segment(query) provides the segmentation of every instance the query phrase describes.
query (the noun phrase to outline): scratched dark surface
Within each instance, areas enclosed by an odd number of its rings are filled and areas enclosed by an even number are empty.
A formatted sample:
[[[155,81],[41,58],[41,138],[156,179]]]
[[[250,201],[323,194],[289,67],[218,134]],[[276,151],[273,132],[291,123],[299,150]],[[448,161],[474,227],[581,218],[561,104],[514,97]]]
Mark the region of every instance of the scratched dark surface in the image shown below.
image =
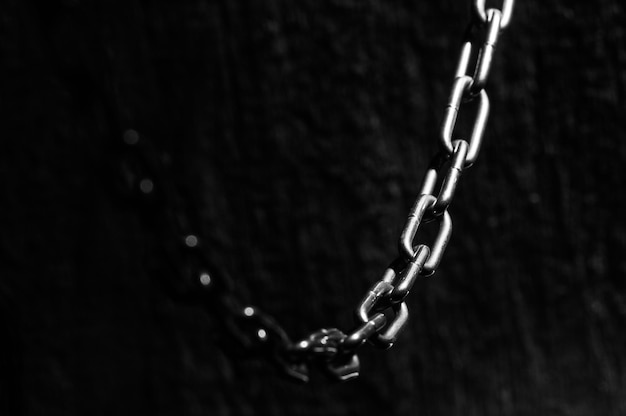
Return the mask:
[[[503,34],[488,89],[493,108],[478,163],[465,174],[451,210],[455,228],[438,274],[418,282],[409,297],[410,324],[390,351],[363,348],[361,378],[347,384],[291,384],[263,360],[235,358],[221,346],[220,314],[177,303],[145,264],[160,265],[160,247],[167,244],[144,218],[157,214],[123,196],[115,185],[121,156],[113,149],[128,128],[169,156],[173,167],[167,179],[185,195],[174,214],[192,217],[214,264],[232,276],[238,294],[276,316],[294,338],[326,325],[351,329],[353,307],[396,255],[397,239],[431,155],[437,150],[437,132],[452,80],[462,34],[469,17],[467,1],[264,1],[110,2],[5,0],[0,7],[0,180],[1,186],[0,245],[0,414],[5,415],[408,415],[626,415],[626,235],[623,175],[626,158],[626,7],[623,2],[519,1],[509,30]],[[163,203],[157,210],[176,210]]]

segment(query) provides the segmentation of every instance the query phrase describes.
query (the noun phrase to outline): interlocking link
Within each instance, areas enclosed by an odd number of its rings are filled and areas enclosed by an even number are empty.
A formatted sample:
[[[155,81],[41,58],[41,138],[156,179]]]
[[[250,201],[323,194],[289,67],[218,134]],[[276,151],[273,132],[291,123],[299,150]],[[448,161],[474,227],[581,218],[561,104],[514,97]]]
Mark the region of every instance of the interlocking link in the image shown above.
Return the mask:
[[[438,233],[430,249],[430,255],[422,268],[421,275],[428,277],[434,274],[440,263],[452,233],[452,222],[450,214],[446,210],[442,216],[438,218],[439,226]]]
[[[430,255],[430,249],[424,245],[420,245],[417,249],[414,257],[402,271],[399,275],[392,291],[389,296],[391,303],[394,304],[403,301],[409,293]]]
[[[412,209],[401,235],[399,246],[400,255],[405,257],[408,260],[412,260],[416,255],[416,250],[414,247],[414,239],[424,217],[434,206],[436,202],[436,198],[432,195],[423,195],[418,197]],[[429,276],[433,274],[440,262],[451,235],[452,229],[452,223],[451,218],[448,212],[444,210],[443,215],[435,219],[439,222],[439,230],[434,242],[430,248],[430,254],[422,268],[422,275]]]
[[[502,17],[500,25],[500,30],[506,29],[510,22],[514,5],[514,0],[503,0],[501,9]],[[478,20],[486,24],[488,18],[486,10],[485,11],[486,0],[473,0],[473,10]]]
[[[400,236],[398,247],[399,255],[360,301],[355,311],[355,328],[346,333],[336,328],[322,328],[294,343],[274,318],[255,307],[239,301],[233,284],[210,265],[207,258],[207,249],[194,234],[190,233],[190,219],[178,212],[173,215],[149,215],[153,222],[168,230],[164,241],[176,241],[178,245],[165,245],[166,259],[158,259],[180,268],[175,274],[184,282],[174,291],[177,299],[202,303],[207,310],[220,316],[220,324],[244,350],[258,352],[268,357],[288,377],[303,382],[310,380],[311,368],[316,368],[334,380],[344,381],[356,378],[361,370],[357,350],[367,342],[382,348],[390,348],[408,323],[409,310],[405,301],[419,276],[431,276],[439,266],[452,232],[452,222],[449,210],[463,172],[475,162],[479,154],[489,113],[489,100],[485,90],[500,32],[510,24],[514,0],[502,0],[502,8],[485,8],[485,0],[472,0],[474,18],[470,24],[463,44],[447,106],[444,111],[439,138],[442,149],[431,161],[423,179],[419,193]],[[153,208],[159,203],[166,204],[174,211],[184,205],[167,172],[168,158],[158,154],[153,147],[133,130],[128,130],[124,136],[123,144],[134,151],[126,152],[123,163],[123,182],[151,203],[143,205]],[[457,136],[456,129],[458,115],[465,104],[473,101],[477,104],[473,126],[469,139]],[[417,243],[418,230],[428,222],[435,222],[439,228],[432,244]],[[159,274],[171,274],[171,269]]]
[[[473,84],[471,88],[471,92],[474,93],[483,89],[486,85],[491,68],[492,62],[500,32],[501,12],[495,9],[490,9],[487,13],[486,36],[479,53],[476,66],[473,77]]]
[[[458,183],[464,168],[467,161],[469,146],[467,142],[463,140],[459,140],[454,143],[455,145],[452,156],[450,160],[450,167],[444,179],[436,201],[433,207],[433,213],[438,216],[446,212],[454,197]]]
[[[374,345],[385,349],[390,347],[395,341],[399,333],[404,327],[408,320],[408,308],[404,302],[391,302],[391,294],[395,287],[384,279],[375,284],[365,296],[359,305],[356,311],[356,317],[359,322],[363,324],[368,325],[372,320],[369,315],[372,310],[377,311],[385,309],[391,309],[394,317],[386,326],[382,332],[376,334],[371,340]],[[404,286],[412,286],[411,282],[407,282]],[[382,318],[378,317],[377,321],[383,322]],[[363,331],[369,330],[364,328]],[[382,327],[377,330],[382,330]],[[380,316],[381,314],[375,315]]]
[[[344,341],[343,346],[347,351],[353,351],[364,344],[364,343],[370,339],[385,327],[387,320],[386,316],[382,313],[377,313],[366,322],[357,327]]]
[[[499,36],[500,32],[501,12],[496,9],[489,9],[487,13],[487,20],[486,24],[476,25],[473,21],[468,27],[457,67],[456,78],[467,75],[472,77],[472,84],[470,88],[471,95],[475,95],[486,86]],[[474,53],[478,49],[473,72],[469,72],[470,66],[470,62]]]
[[[415,257],[416,251],[413,244],[413,240],[422,221],[422,220],[429,209],[433,206],[437,199],[432,195],[426,194],[421,194],[418,198],[412,208],[408,217],[407,222],[401,234],[399,248],[400,255],[405,257],[406,260],[411,260]]]
[[[370,342],[375,346],[379,348],[386,349],[390,348],[396,340],[399,334],[404,328],[408,322],[409,316],[408,307],[405,302],[402,302],[391,306],[391,309],[394,316],[392,320],[385,326],[383,330],[370,339]]]
[[[393,290],[395,287],[391,284],[381,280],[374,285],[364,297],[356,309],[356,317],[360,322],[365,323],[369,321],[369,313],[377,307],[378,311],[389,305],[381,306],[381,300],[388,300],[388,296]]]
[[[458,114],[464,99],[469,99],[473,79],[469,76],[462,76],[455,79],[449,101],[448,105],[445,110],[442,125],[440,139],[443,146],[449,153],[453,152],[452,140],[456,124]],[[485,90],[480,90],[477,95],[478,101],[478,107],[475,121],[470,140],[468,152],[465,163],[466,167],[471,166],[477,158],[482,142],[490,109],[489,99]]]

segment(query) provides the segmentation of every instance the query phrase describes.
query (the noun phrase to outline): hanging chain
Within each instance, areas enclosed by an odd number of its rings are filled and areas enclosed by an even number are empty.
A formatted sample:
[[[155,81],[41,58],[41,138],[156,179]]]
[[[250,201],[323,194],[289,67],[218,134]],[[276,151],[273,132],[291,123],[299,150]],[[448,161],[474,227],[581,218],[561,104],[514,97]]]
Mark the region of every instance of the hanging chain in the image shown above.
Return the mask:
[[[489,112],[489,100],[485,89],[499,35],[510,23],[514,0],[503,0],[501,9],[493,8],[485,9],[485,0],[474,0],[472,6],[473,18],[467,30],[440,133],[441,151],[434,157],[425,174],[419,195],[411,210],[399,241],[399,256],[386,270],[381,279],[372,286],[356,308],[356,327],[346,334],[335,328],[321,329],[294,343],[274,319],[257,308],[240,302],[230,281],[217,273],[208,261],[206,248],[196,235],[189,232],[189,220],[181,216],[165,220],[155,217],[155,229],[170,224],[170,234],[178,244],[166,248],[164,257],[158,260],[166,262],[183,274],[182,286],[173,289],[173,293],[181,298],[199,301],[207,308],[226,316],[223,325],[244,351],[258,352],[271,358],[286,375],[301,381],[308,381],[310,367],[316,367],[334,379],[345,381],[358,376],[360,367],[357,350],[367,342],[384,349],[391,347],[408,321],[409,313],[405,299],[419,276],[431,276],[437,270],[451,235],[452,223],[448,210],[463,171],[475,162],[479,154]],[[180,196],[165,173],[169,161],[158,153],[134,131],[130,130],[124,134],[125,147],[136,150],[124,161],[126,185],[135,189],[146,199],[170,208],[180,206]],[[470,101],[477,104],[474,124],[468,141],[456,129],[457,116]],[[422,225],[434,221],[438,226],[438,233],[431,244],[416,241],[416,234]]]

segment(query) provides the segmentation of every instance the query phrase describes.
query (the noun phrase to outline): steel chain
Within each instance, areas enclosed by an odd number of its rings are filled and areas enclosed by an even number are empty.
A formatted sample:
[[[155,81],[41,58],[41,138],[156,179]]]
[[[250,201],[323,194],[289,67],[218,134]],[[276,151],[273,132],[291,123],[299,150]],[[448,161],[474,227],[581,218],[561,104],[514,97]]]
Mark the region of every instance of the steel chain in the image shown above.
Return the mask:
[[[255,307],[238,302],[233,284],[222,276],[217,278],[214,270],[206,259],[206,251],[198,237],[188,232],[188,221],[178,216],[172,233],[181,237],[179,247],[168,251],[171,264],[181,264],[187,277],[180,292],[193,294],[183,298],[200,301],[210,310],[228,311],[228,315],[223,323],[225,328],[246,351],[256,351],[270,357],[287,376],[305,382],[309,380],[310,367],[317,367],[333,379],[344,381],[358,377],[360,367],[357,351],[366,341],[380,348],[390,348],[408,322],[409,313],[405,299],[419,276],[431,276],[437,270],[451,235],[452,223],[448,209],[452,201],[462,172],[476,161],[479,154],[489,112],[489,99],[485,91],[499,34],[509,25],[515,0],[502,0],[502,9],[490,8],[485,11],[485,0],[474,0],[472,6],[474,17],[469,26],[461,52],[447,107],[444,112],[440,138],[442,151],[434,157],[425,174],[418,197],[411,210],[399,241],[399,256],[386,270],[381,279],[373,285],[358,305],[355,312],[357,326],[347,334],[335,328],[320,329],[299,341],[293,342],[275,320]],[[161,200],[170,206],[174,200],[178,206],[180,197],[166,179],[169,175],[156,176],[164,169],[163,158],[145,141],[140,140],[136,132],[129,130],[124,135],[125,145],[136,150],[133,157],[127,157],[124,163],[124,179],[127,185],[152,201]],[[459,137],[455,129],[458,114],[465,104],[475,99],[478,105],[473,128],[468,140]],[[430,222],[438,222],[439,230],[432,244],[416,244],[416,236],[422,225]],[[181,248],[185,255],[178,254]]]

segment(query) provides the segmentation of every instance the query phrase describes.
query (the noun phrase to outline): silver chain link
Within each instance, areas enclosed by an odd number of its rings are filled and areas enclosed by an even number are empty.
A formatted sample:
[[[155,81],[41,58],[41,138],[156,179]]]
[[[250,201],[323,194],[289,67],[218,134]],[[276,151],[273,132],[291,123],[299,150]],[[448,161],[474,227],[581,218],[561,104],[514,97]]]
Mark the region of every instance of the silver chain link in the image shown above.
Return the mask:
[[[434,157],[425,174],[419,194],[410,212],[399,241],[399,256],[386,270],[381,279],[371,287],[356,308],[356,328],[347,334],[335,328],[321,329],[294,343],[276,321],[255,307],[243,305],[234,299],[232,286],[222,284],[221,292],[216,295],[214,286],[219,283],[204,265],[198,266],[197,281],[202,289],[211,295],[212,307],[229,310],[229,318],[225,320],[227,329],[245,348],[265,351],[289,377],[302,381],[308,381],[310,367],[315,366],[334,379],[345,381],[358,376],[360,367],[357,349],[367,342],[384,349],[391,347],[408,322],[409,312],[405,300],[419,276],[432,276],[438,268],[452,232],[452,221],[448,210],[453,200],[462,172],[476,161],[480,150],[489,113],[489,100],[485,87],[487,83],[499,35],[509,25],[514,4],[514,0],[502,0],[502,7],[485,9],[485,0],[474,0],[472,4],[473,15],[463,44],[448,103],[445,109],[440,134],[441,152]],[[469,140],[459,133],[456,128],[458,114],[471,102],[478,104]],[[421,227],[430,222],[437,222],[439,229],[432,243],[417,243],[416,236]],[[196,236],[192,247],[186,242],[187,248],[200,248]],[[136,139],[125,144],[137,145]],[[140,186],[143,194],[149,194],[145,188]]]

